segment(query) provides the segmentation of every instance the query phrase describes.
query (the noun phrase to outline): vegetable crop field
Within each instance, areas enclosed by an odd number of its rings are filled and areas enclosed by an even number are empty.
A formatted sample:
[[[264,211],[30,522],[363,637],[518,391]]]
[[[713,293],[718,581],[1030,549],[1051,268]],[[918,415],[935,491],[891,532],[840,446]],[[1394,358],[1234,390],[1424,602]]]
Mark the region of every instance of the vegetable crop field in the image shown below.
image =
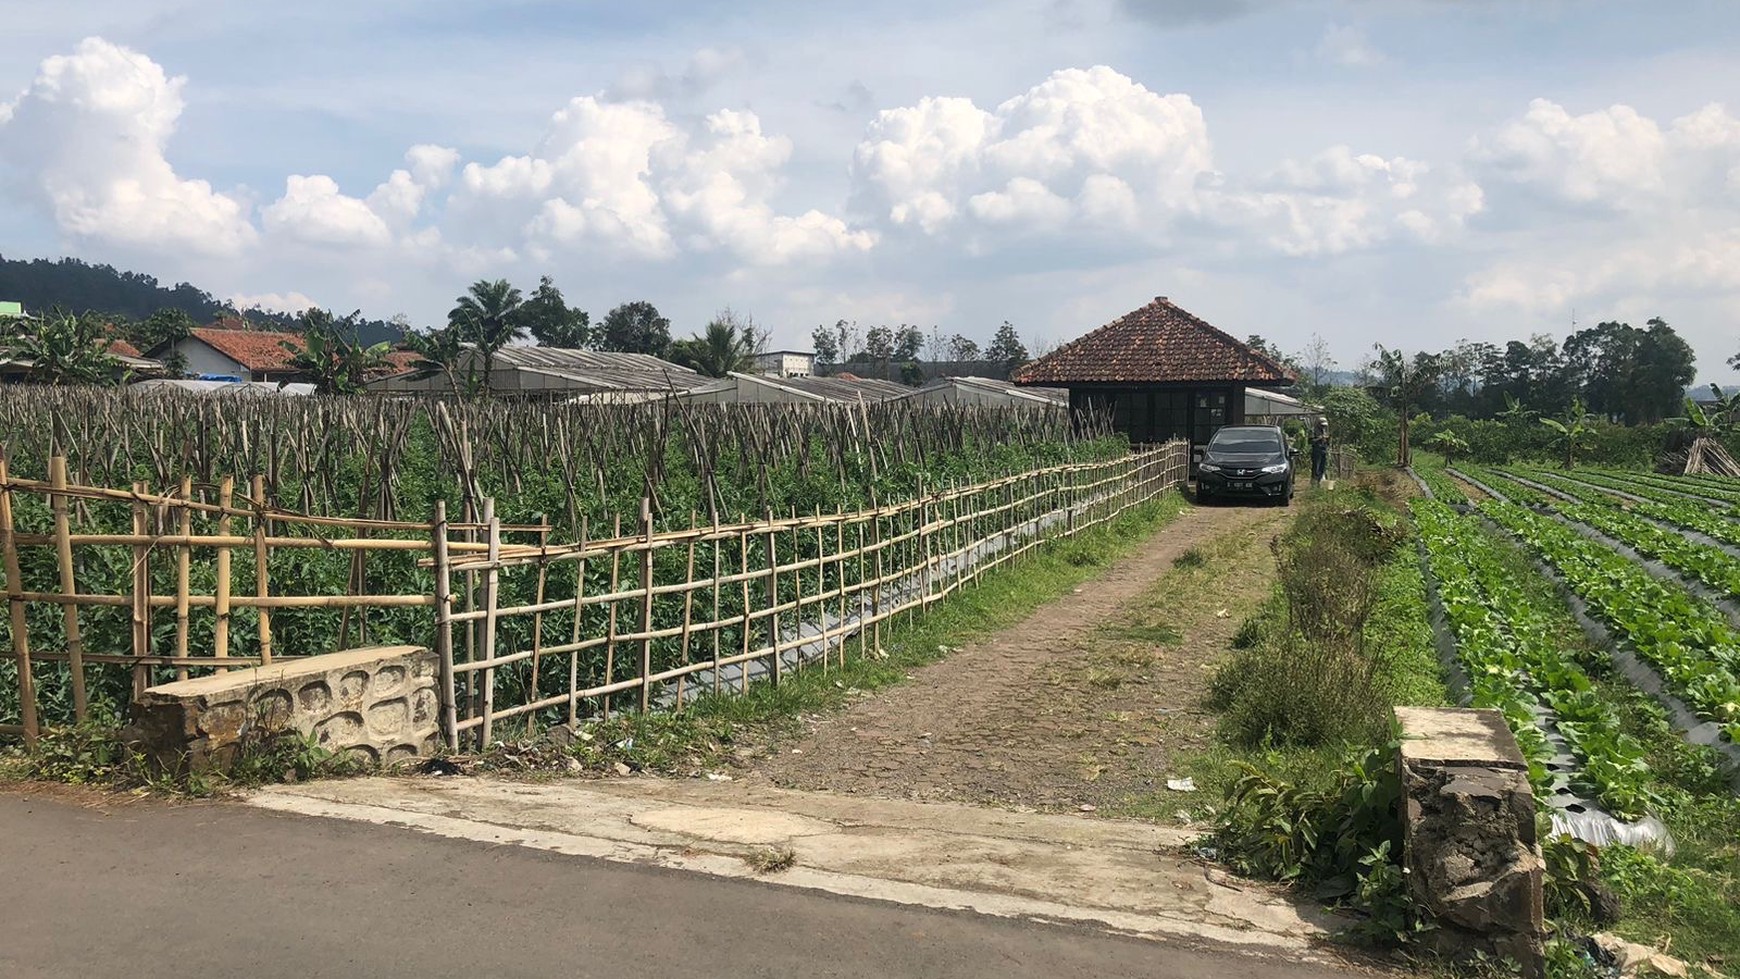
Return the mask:
[[[209,654],[222,623],[225,653],[252,662],[268,651],[295,656],[361,644],[432,643],[434,579],[427,552],[437,500],[455,527],[479,528],[488,500],[509,548],[560,549],[714,528],[699,544],[658,549],[653,559],[572,561],[500,576],[501,606],[554,605],[555,594],[637,596],[657,581],[686,581],[696,568],[728,570],[734,586],[711,591],[705,617],[673,593],[648,606],[652,629],[719,619],[840,588],[845,542],[783,528],[779,535],[720,533],[717,528],[898,507],[922,496],[948,500],[948,511],[914,510],[963,538],[990,526],[965,507],[967,488],[988,486],[999,501],[1016,475],[1058,472],[1057,483],[1036,483],[1035,507],[1090,484],[1072,468],[1126,458],[1128,443],[1051,411],[905,405],[527,404],[345,398],[195,398],[73,388],[13,387],[0,396],[0,426],[10,478],[39,487],[11,492],[12,525],[24,540],[19,577],[27,594],[65,591],[52,541],[60,520],[49,504],[50,458],[63,455],[68,484],[120,490],[120,497],[72,497],[68,520],[79,533],[137,541],[157,535],[269,532],[280,547],[221,549],[198,546],[81,545],[70,563],[83,604],[76,616],[83,648],[99,654]],[[66,663],[39,661],[32,671],[43,724],[69,724],[85,692],[96,716],[119,716],[134,685],[176,677],[163,663],[140,670],[98,660],[87,664],[89,692],[75,690]],[[638,597],[588,607],[584,622],[558,611],[503,622],[502,642],[534,648],[540,631],[548,645],[606,641],[643,612]],[[30,602],[25,623],[32,647],[53,653],[67,649],[72,607]],[[10,655],[0,664],[0,726],[20,723],[17,665]],[[556,672],[519,663],[499,676],[507,697],[557,680]],[[213,596],[219,589],[242,597],[228,615],[169,596]],[[274,595],[311,597],[293,608],[248,604],[268,580]],[[620,683],[627,656],[578,665]],[[321,534],[383,538],[347,550],[321,544]],[[382,596],[375,605],[318,604],[320,596]],[[750,650],[752,638],[721,629],[714,639]],[[0,647],[13,648],[13,622],[0,620]],[[143,593],[145,609],[127,608],[121,597]],[[894,533],[892,516],[867,528]],[[676,640],[659,638],[652,647],[659,656]],[[305,525],[297,516],[352,524]]]
[[[1532,780],[1557,828],[1610,845],[1601,852],[1601,879],[1622,897],[1623,912],[1614,929],[1637,941],[1676,948],[1692,961],[1730,962],[1740,931],[1740,673],[1740,511],[1740,482],[1612,470],[1425,465],[1415,472],[1431,496],[1411,505],[1450,652],[1448,666],[1464,702],[1501,710],[1528,758]],[[1556,917],[1576,923],[1594,910],[1575,899],[1556,908]]]

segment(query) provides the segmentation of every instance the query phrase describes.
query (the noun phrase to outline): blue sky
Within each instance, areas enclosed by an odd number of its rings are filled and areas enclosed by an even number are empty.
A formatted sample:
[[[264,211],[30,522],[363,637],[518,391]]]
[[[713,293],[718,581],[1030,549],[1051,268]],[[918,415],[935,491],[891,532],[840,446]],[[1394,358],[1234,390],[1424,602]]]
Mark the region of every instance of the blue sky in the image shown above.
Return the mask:
[[[784,345],[802,345],[817,322],[912,322],[983,340],[1006,318],[1038,346],[1066,340],[1162,293],[1236,334],[1261,333],[1294,350],[1320,332],[1347,366],[1379,342],[1411,349],[1567,330],[1570,323],[1665,316],[1695,344],[1704,379],[1733,381],[1722,361],[1740,347],[1740,112],[1740,15],[1728,0],[1623,3],[1588,0],[1040,0],[1007,4],[714,2],[595,3],[311,0],[298,4],[0,0],[8,35],[0,72],[0,248],[10,256],[69,254],[197,283],[223,296],[290,307],[311,303],[434,324],[472,278],[506,276],[528,288],[544,273],[596,316],[622,300],[650,298],[686,333],[723,305],[750,312]]]

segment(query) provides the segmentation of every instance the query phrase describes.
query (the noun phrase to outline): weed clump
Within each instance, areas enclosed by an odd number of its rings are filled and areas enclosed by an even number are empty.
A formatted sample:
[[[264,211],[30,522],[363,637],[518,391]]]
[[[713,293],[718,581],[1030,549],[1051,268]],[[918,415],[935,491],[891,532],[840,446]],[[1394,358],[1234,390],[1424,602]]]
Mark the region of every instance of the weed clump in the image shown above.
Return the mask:
[[[1365,626],[1379,597],[1382,569],[1401,542],[1399,533],[1379,523],[1368,508],[1327,504],[1309,508],[1289,531],[1271,541],[1280,580],[1280,601],[1268,613],[1278,621],[1267,623],[1248,622],[1235,639],[1235,653],[1218,672],[1211,686],[1210,705],[1222,713],[1222,734],[1229,742],[1248,747],[1266,744],[1324,745],[1340,742],[1373,743],[1384,739],[1389,699],[1383,685],[1385,651],[1366,649]]]

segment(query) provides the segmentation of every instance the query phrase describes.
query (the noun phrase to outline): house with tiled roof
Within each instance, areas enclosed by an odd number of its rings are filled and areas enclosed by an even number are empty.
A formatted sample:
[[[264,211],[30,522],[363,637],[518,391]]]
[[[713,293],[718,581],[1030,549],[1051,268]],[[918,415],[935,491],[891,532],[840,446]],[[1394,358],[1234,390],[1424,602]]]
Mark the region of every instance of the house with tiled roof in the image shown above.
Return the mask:
[[[1220,427],[1245,422],[1246,390],[1290,387],[1297,379],[1287,367],[1160,296],[1153,301],[1016,370],[1012,379],[1019,385],[1068,389],[1071,411],[1106,413],[1116,431],[1127,433],[1133,443],[1157,443],[1181,436],[1200,450]]]
[[[232,328],[224,327],[195,327],[188,337],[154,348],[149,355],[161,361],[180,353],[188,374],[195,377],[235,377],[244,381],[285,381],[298,379],[301,375],[291,362],[294,352],[283,345],[288,342],[298,351],[304,343],[300,334],[285,332]]]

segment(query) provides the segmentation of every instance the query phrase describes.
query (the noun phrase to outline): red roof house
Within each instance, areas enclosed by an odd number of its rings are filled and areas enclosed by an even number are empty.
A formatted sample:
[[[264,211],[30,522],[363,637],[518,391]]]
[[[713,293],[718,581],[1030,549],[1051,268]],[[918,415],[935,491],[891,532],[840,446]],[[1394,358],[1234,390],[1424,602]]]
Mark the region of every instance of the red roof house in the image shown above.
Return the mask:
[[[1162,297],[1018,369],[1011,378],[1020,385],[1068,388],[1072,411],[1108,412],[1115,430],[1128,434],[1133,443],[1151,443],[1182,436],[1198,446],[1205,444],[1219,427],[1244,422],[1244,389],[1287,387],[1297,380],[1288,368]]]
[[[303,340],[300,334],[265,330],[201,327],[193,329],[188,337],[153,350],[151,355],[161,360],[176,353],[181,354],[191,376],[231,376],[250,381],[280,381],[297,379],[301,374],[290,362],[295,353],[283,345],[290,342],[297,351],[302,348]]]

